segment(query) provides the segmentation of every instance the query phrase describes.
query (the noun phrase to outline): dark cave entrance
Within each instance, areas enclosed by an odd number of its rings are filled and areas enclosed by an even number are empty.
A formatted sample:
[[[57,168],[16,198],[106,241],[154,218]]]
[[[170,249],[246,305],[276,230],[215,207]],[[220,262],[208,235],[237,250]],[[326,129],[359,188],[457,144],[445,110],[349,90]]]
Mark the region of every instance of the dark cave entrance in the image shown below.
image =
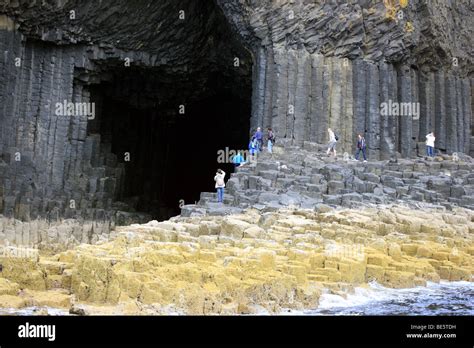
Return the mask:
[[[108,72],[112,77],[101,83],[90,87],[91,99],[97,104],[98,116],[88,127],[89,134],[100,134],[102,147],[113,153],[124,166],[125,174],[116,200],[123,202],[137,211],[149,213],[157,220],[167,219],[180,213],[180,203],[191,204],[198,200],[201,192],[214,190],[213,178],[217,168],[222,168],[229,175],[234,169],[231,163],[217,164],[218,151],[227,148],[237,150],[246,149],[249,135],[251,104],[251,75],[234,75],[224,71],[210,71],[205,77],[205,83],[193,76],[175,79],[158,68],[112,68]]]

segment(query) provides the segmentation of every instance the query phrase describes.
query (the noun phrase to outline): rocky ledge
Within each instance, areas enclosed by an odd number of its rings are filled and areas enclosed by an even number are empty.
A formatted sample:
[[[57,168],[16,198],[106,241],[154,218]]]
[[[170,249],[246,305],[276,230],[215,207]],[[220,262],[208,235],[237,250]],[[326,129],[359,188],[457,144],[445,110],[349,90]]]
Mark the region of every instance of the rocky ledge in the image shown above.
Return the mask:
[[[322,205],[352,207],[367,207],[383,204],[408,203],[414,208],[426,204],[445,207],[449,210],[456,206],[474,209],[474,159],[461,153],[451,155],[441,154],[432,158],[422,158],[426,146],[422,143],[418,144],[419,157],[409,158],[394,157],[390,160],[379,161],[369,158],[369,162],[355,161],[353,155],[346,153],[339,153],[337,158],[326,156],[327,145],[304,141],[303,147],[292,145],[291,141],[279,140],[272,155],[264,152],[255,160],[237,168],[236,173],[232,173],[227,185],[225,196],[225,206],[216,203],[216,194],[212,192],[202,192],[200,201],[195,204],[182,206],[181,216],[210,215],[223,215],[240,212],[247,208],[253,208],[263,212],[276,210],[290,206],[302,208],[313,208]]]
[[[208,216],[176,217],[164,222],[152,221],[146,224],[117,227],[115,240],[94,245],[82,244],[70,250],[53,255],[42,254],[33,258],[0,257],[0,308],[44,307],[63,308],[75,314],[226,314],[279,313],[287,309],[309,309],[318,307],[319,298],[324,292],[348,294],[357,286],[363,286],[372,281],[394,288],[422,286],[428,281],[438,282],[442,279],[472,281],[474,268],[474,210],[456,207],[449,210],[444,207],[420,207],[417,211],[402,205],[379,205],[372,208],[352,208],[321,206],[315,209],[282,209],[267,213],[252,209],[226,216]]]

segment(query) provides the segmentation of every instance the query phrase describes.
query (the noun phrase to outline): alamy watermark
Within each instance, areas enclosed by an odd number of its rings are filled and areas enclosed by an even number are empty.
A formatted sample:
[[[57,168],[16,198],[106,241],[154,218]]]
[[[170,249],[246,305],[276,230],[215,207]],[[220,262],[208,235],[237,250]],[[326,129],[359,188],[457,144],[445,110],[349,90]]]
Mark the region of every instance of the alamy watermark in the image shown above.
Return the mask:
[[[363,261],[365,256],[364,249],[364,245],[360,244],[353,244],[349,245],[343,244],[331,243],[326,245],[324,250],[324,254],[328,256],[349,258],[361,261]]]
[[[22,258],[37,259],[39,256],[39,249],[33,246],[27,246],[17,245],[19,246],[9,245],[9,241],[5,241],[5,245],[0,245],[0,257],[13,258]]]
[[[58,116],[83,116],[87,117],[87,119],[91,120],[95,119],[95,103],[85,102],[69,102],[65,99],[63,102],[59,102],[55,104],[55,114]]]
[[[396,102],[389,99],[388,102],[382,102],[380,105],[380,116],[393,116],[395,117],[402,116],[412,117],[414,121],[420,119],[420,103],[416,102]]]
[[[256,151],[253,155],[250,150],[234,150],[227,147],[225,149],[221,149],[217,151],[217,163],[232,163],[236,164],[253,163],[257,161]]]

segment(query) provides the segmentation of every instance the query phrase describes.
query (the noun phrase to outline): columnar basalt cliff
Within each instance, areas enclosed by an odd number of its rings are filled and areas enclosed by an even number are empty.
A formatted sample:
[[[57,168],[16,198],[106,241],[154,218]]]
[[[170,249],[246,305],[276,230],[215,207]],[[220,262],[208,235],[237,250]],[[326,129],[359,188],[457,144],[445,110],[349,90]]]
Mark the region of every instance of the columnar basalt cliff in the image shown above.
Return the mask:
[[[0,309],[47,306],[75,314],[224,314],[277,313],[289,309],[315,309],[324,293],[343,295],[374,282],[393,288],[424,286],[429,282],[474,280],[474,203],[473,70],[474,4],[468,0],[335,0],[319,1],[297,0],[0,0]],[[216,162],[216,151],[247,148],[249,136],[258,126],[274,128],[277,140],[272,153],[259,153],[256,160],[234,169],[233,163]],[[366,134],[369,163],[351,161],[357,133]],[[216,202],[213,178],[217,166],[227,171],[224,204]],[[339,133],[338,158],[326,156],[328,127]],[[435,131],[437,156],[423,159],[425,135]]]
[[[340,134],[340,152],[352,152],[356,133],[366,133],[369,157],[374,160],[416,156],[424,141],[424,135],[433,129],[437,137],[437,148],[440,152],[472,154],[473,64],[472,44],[474,21],[472,1],[462,0],[454,2],[436,1],[285,1],[191,0],[82,2],[77,0],[53,1],[12,1],[0,0],[0,91],[1,213],[24,220],[66,217],[123,223],[149,216],[138,213],[116,213],[122,211],[143,212],[162,219],[179,213],[180,202],[198,201],[200,191],[211,191],[216,151],[225,147],[244,148],[250,131],[258,126],[274,128],[279,139],[302,145],[304,141],[326,143],[328,126]],[[57,103],[94,103],[96,115],[65,116],[57,113]],[[419,114],[413,111],[405,116],[381,115],[382,103],[419,105]]]
[[[251,92],[251,56],[231,31],[223,14],[214,2],[173,1],[129,3],[107,1],[93,6],[72,1],[64,3],[33,3],[26,1],[19,4],[7,2],[0,3],[1,45],[1,91],[2,213],[7,216],[27,220],[43,217],[53,219],[61,217],[124,222],[150,219],[149,215],[129,213],[133,210],[148,213],[161,219],[179,214],[179,200],[194,201],[203,189],[186,179],[188,167],[214,166],[216,149],[245,142],[248,136]],[[58,103],[63,104],[66,111],[69,103],[84,105],[94,104],[94,115],[58,114]],[[208,181],[208,173],[197,172],[193,177],[197,182]],[[173,187],[181,180],[180,191]],[[225,117],[219,113],[226,109]]]
[[[472,133],[472,76],[473,68],[472,41],[474,25],[472,15],[474,8],[470,1],[447,2],[443,1],[323,1],[319,2],[295,1],[263,1],[249,2],[220,0],[220,4],[232,24],[253,49],[255,61],[252,126],[272,126],[280,136],[292,139],[300,145],[303,141],[327,142],[327,128],[331,127],[340,133],[343,151],[351,152],[355,145],[356,133],[366,133],[370,158],[383,159],[394,157],[397,151],[404,157],[414,157],[419,142],[424,142],[424,136],[432,130],[437,134],[437,146],[441,151],[469,153]],[[380,104],[389,103],[420,103],[420,114],[397,117],[381,114]]]

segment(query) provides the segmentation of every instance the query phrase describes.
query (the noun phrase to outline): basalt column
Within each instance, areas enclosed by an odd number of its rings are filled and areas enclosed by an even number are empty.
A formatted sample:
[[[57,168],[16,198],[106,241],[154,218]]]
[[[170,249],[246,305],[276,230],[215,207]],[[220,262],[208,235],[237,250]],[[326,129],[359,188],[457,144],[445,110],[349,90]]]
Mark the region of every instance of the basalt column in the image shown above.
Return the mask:
[[[467,130],[472,133],[472,49],[473,8],[468,0],[460,0],[455,2],[375,1],[341,2],[278,1],[274,2],[243,2],[236,0],[217,0],[230,23],[252,50],[255,60],[253,99],[252,126],[274,127],[278,138],[300,144],[305,141],[328,142],[327,127],[333,128],[339,136],[338,152],[352,154],[355,150],[356,136],[360,133],[366,136],[369,158],[374,159],[388,159],[396,156],[409,157],[424,154],[425,135],[432,130],[436,135],[436,149],[442,153],[469,152],[471,148]],[[387,112],[381,115],[381,107],[386,104]]]
[[[105,1],[92,6],[83,6],[70,1],[47,6],[41,3],[17,7],[0,1],[0,104],[1,150],[0,175],[0,214],[25,220],[69,218],[124,223],[154,218],[163,219],[179,214],[180,205],[198,200],[200,192],[212,190],[215,171],[220,166],[229,173],[234,169],[229,158],[218,164],[218,150],[239,150],[247,148],[250,125],[252,69],[252,55],[229,26],[219,7],[212,1],[200,3],[184,0],[149,3],[121,1]],[[252,109],[262,115],[264,102],[257,102]],[[36,21],[40,18],[58,18],[50,25]],[[74,9],[77,16],[75,21],[70,21],[69,12]],[[93,114],[77,112],[83,105],[86,110],[94,110]],[[255,77],[262,90],[266,85],[264,81]],[[118,21],[112,17],[118,13],[123,14]],[[268,66],[263,59],[259,65]]]
[[[369,157],[373,159],[388,159],[396,156],[411,157],[424,152],[425,135],[434,130],[436,137],[436,148],[445,153],[461,152],[469,153],[470,139],[468,132],[471,128],[471,92],[469,80],[458,76],[454,72],[436,71],[421,72],[414,67],[355,59],[328,57],[318,54],[272,47],[261,51],[258,67],[265,73],[254,73],[254,77],[261,80],[254,82],[253,106],[259,105],[256,100],[264,102],[252,113],[252,126],[274,127],[278,137],[290,140],[297,144],[307,141],[323,143],[328,141],[327,128],[332,128],[339,136],[338,149],[340,153],[353,154],[358,133],[366,136]]]

